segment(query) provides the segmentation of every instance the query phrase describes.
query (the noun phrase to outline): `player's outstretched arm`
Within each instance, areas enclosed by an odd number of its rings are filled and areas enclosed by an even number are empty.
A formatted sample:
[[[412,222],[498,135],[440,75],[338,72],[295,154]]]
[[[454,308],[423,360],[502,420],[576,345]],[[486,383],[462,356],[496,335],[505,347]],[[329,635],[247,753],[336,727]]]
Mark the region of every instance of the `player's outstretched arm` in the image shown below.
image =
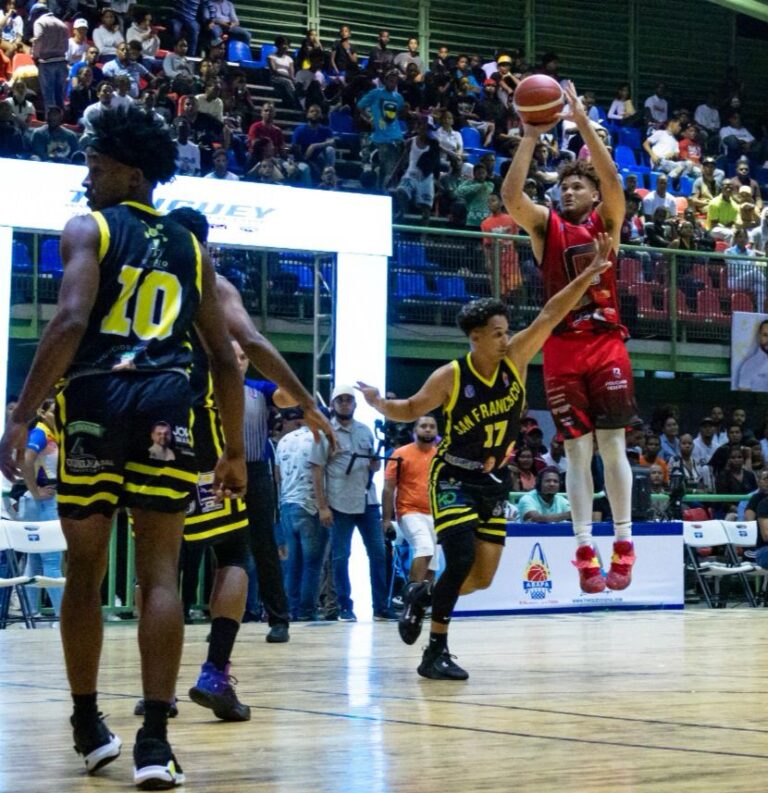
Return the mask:
[[[217,279],[218,294],[229,332],[242,348],[251,364],[255,367],[268,379],[278,385],[280,392],[290,398],[282,403],[278,396],[275,400],[279,407],[287,407],[298,404],[303,410],[305,424],[312,430],[315,440],[319,442],[319,431],[324,432],[334,450],[336,445],[336,437],[328,419],[319,411],[312,396],[303,385],[279,352],[255,327],[243,304],[240,294],[231,283],[219,275]]]
[[[589,149],[592,164],[600,181],[600,191],[602,200],[598,210],[606,230],[611,234],[616,252],[619,247],[621,226],[625,215],[625,200],[622,185],[614,162],[608,149],[596,132],[579,98],[573,83],[569,81],[565,89],[565,94],[568,102],[569,112],[562,117],[575,123],[585,143]]]
[[[17,405],[6,425],[5,433],[0,441],[0,470],[12,482],[20,475],[20,463],[23,459],[27,436],[27,423],[33,419],[41,403],[47,397],[58,380],[66,373],[83,339],[99,288],[99,251],[101,238],[99,228],[91,215],[72,218],[66,225],[61,238],[63,273],[56,312],[43,333]]]
[[[377,388],[358,381],[357,386],[362,393],[367,403],[386,417],[395,421],[410,422],[440,406],[447,404],[452,392],[454,381],[454,372],[452,364],[446,364],[433,372],[418,392],[408,399],[387,399],[382,396]]]
[[[525,182],[528,175],[535,148],[539,140],[539,136],[550,129],[552,125],[539,126],[524,124],[524,133],[502,185],[501,194],[503,202],[512,218],[529,234],[533,242],[544,242],[548,212],[546,208],[535,203],[524,191]]]
[[[243,430],[244,396],[242,377],[234,354],[218,294],[215,274],[207,251],[202,249],[202,296],[195,320],[195,326],[208,355],[216,402],[219,410],[226,441],[225,450],[216,466],[214,488],[218,497],[227,498],[244,495],[246,483]]]
[[[613,244],[611,236],[606,233],[600,233],[597,238],[598,251],[592,263],[576,278],[552,297],[529,327],[515,334],[510,341],[508,355],[519,371],[523,371],[541,348],[554,329],[578,303],[591,284],[595,283],[602,273],[612,266],[609,258]]]

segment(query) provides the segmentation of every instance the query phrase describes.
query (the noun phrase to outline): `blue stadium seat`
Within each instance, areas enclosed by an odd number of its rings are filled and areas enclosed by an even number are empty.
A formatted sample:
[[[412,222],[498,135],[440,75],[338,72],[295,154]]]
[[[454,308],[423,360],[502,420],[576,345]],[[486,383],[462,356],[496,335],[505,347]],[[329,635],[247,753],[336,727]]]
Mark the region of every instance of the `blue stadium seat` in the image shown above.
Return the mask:
[[[614,160],[621,169],[626,168],[634,170],[637,165],[637,161],[634,152],[629,146],[619,144],[614,151]]]
[[[480,134],[474,127],[466,126],[461,129],[460,133],[462,137],[463,143],[465,149],[476,149],[482,147],[482,139]]]
[[[251,50],[247,43],[238,40],[230,39],[227,46],[227,57],[228,61],[238,62],[242,66],[246,68],[261,68],[260,64],[253,60]]]
[[[268,69],[268,56],[276,52],[276,48],[274,44],[265,43],[261,46],[261,50],[259,58],[257,61],[253,62],[252,68]]]
[[[405,298],[427,298],[435,296],[428,289],[424,274],[416,273],[397,272],[395,276],[393,294],[394,297]]]
[[[455,276],[436,276],[436,288],[437,292],[443,299],[453,301],[468,301],[471,297],[467,292],[466,287],[466,283],[463,277]]]
[[[693,190],[694,179],[685,175],[680,178],[680,186],[678,192],[679,195],[687,197],[691,195]]]
[[[281,267],[282,272],[291,273],[296,275],[298,279],[298,288],[305,290],[314,290],[314,274],[313,270],[310,266],[303,264],[289,264],[283,263]]]
[[[59,239],[47,239],[41,245],[40,252],[39,273],[45,275],[51,275],[57,277],[63,275],[63,267],[60,255],[59,243]]]
[[[501,167],[503,163],[508,161],[510,158],[506,158],[497,156],[495,162],[494,171],[495,175],[501,175]]]
[[[395,258],[398,265],[404,267],[423,268],[427,266],[425,246],[421,243],[412,241],[401,241],[399,240],[395,242]]]
[[[339,110],[334,110],[329,113],[329,125],[335,136],[343,143],[354,144],[359,141],[359,134],[354,127],[354,122],[350,109],[345,107]]]
[[[29,251],[26,245],[18,240],[14,240],[12,246],[12,269],[13,269],[19,272],[26,271],[31,271],[32,267]]]
[[[633,127],[627,127],[623,126],[618,128],[618,144],[629,147],[630,149],[637,150],[642,148],[642,139],[640,129]]]
[[[638,184],[638,188],[647,188],[647,176],[649,172],[647,171],[639,170],[637,166],[629,168],[621,168],[621,173],[625,180],[628,174],[634,174],[637,178]]]

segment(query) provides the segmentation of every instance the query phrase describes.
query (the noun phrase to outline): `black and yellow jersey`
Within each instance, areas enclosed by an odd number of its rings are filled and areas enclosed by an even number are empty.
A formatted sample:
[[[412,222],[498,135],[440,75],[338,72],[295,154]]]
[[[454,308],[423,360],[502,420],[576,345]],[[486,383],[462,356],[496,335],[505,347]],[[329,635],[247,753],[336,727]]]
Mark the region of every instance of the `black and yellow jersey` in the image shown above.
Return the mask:
[[[507,465],[519,433],[521,414],[525,404],[525,387],[514,364],[507,358],[503,359],[490,379],[486,379],[477,372],[472,364],[471,355],[452,361],[454,380],[450,401],[443,409],[445,420],[445,434],[438,448],[437,457],[459,467],[480,472],[490,473]]]
[[[192,363],[190,373],[190,387],[192,394],[192,407],[214,408],[215,406],[212,381],[208,356],[197,332],[193,329],[191,334],[192,352]]]
[[[200,247],[191,233],[181,225],[163,216],[151,207],[132,202],[125,202],[92,215],[100,230],[100,279],[97,296],[89,320],[88,327],[68,373],[69,377],[81,374],[131,370],[145,371],[162,370],[188,371],[192,358],[190,335],[202,293],[202,261]]]

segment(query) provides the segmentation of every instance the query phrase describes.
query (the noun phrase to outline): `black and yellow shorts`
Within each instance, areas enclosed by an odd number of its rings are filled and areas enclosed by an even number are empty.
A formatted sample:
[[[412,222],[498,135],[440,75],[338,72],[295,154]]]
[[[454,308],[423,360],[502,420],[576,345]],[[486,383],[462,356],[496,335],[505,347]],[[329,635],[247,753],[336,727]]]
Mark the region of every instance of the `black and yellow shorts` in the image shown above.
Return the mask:
[[[58,510],[62,517],[79,521],[97,513],[110,517],[119,506],[169,513],[184,512],[198,479],[196,459],[191,445],[191,415],[189,382],[183,374],[175,372],[129,372],[77,376],[68,382],[57,395],[57,427],[61,428],[59,452]]]
[[[508,471],[498,472],[494,475],[472,473],[448,464],[436,457],[430,471],[429,491],[431,508],[438,542],[450,535],[467,530],[474,531],[478,538],[491,543],[505,545],[506,527],[505,507],[511,487]]]
[[[241,530],[244,536],[243,545],[247,548],[247,531],[248,521],[244,499],[226,499],[219,503],[215,502],[213,490],[214,468],[224,446],[224,438],[218,412],[215,408],[196,406],[193,410],[192,432],[194,440],[194,450],[199,474],[193,492],[193,498],[189,505],[184,527],[184,540],[192,542],[207,541],[211,544],[217,544],[223,535]]]

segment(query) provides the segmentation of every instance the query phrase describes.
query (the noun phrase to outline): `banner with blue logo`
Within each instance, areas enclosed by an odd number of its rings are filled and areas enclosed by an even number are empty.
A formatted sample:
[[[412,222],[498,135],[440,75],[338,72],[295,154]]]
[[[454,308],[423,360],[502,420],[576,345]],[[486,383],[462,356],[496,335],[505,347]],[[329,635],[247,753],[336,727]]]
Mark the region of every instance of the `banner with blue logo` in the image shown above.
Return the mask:
[[[623,591],[606,590],[598,594],[585,594],[580,590],[578,571],[571,562],[575,557],[576,544],[570,523],[552,524],[510,523],[507,528],[507,541],[495,579],[491,587],[460,598],[454,614],[460,616],[537,613],[643,608],[682,609],[684,602],[683,556],[683,532],[681,523],[644,523],[633,525],[633,538],[637,557],[631,585]],[[593,531],[594,543],[602,567],[607,573],[612,555],[613,532],[611,524],[595,524]]]

